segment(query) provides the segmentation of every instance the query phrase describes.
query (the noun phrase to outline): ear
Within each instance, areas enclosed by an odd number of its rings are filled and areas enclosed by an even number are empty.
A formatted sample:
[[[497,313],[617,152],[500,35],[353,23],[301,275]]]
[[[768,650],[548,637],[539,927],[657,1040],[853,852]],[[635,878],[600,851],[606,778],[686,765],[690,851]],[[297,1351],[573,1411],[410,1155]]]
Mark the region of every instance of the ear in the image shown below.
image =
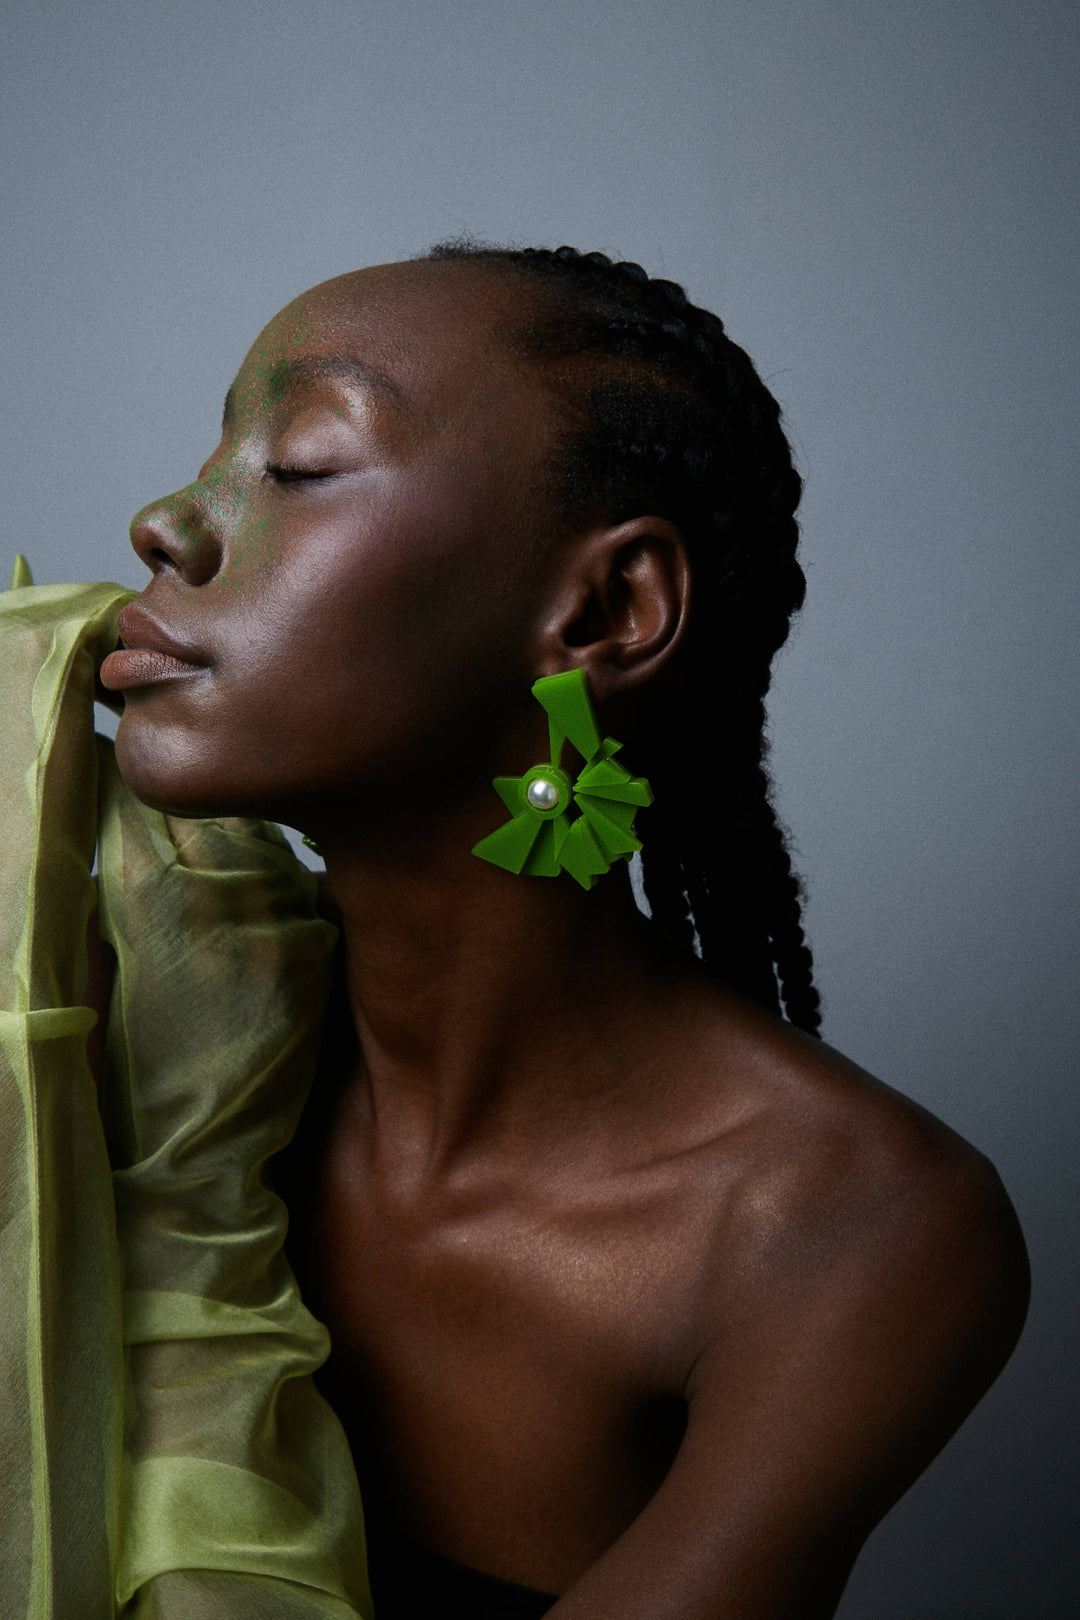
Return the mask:
[[[679,528],[664,518],[642,517],[577,536],[563,553],[562,566],[539,629],[539,676],[579,667],[586,669],[594,698],[601,703],[648,681],[667,663],[683,636],[690,607],[690,568]]]

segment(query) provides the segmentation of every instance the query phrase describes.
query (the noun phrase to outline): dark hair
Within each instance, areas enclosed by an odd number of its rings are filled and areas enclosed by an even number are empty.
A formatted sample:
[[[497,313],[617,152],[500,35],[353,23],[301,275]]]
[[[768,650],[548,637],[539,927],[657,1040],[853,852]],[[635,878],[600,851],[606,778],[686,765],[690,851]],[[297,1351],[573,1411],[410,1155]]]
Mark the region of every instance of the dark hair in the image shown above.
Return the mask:
[[[569,406],[571,425],[558,447],[552,470],[560,519],[571,522],[602,514],[613,522],[651,513],[676,523],[689,547],[695,602],[688,632],[674,662],[682,675],[677,702],[653,704],[634,740],[634,767],[651,779],[656,803],[647,814],[642,861],[644,888],[654,919],[668,934],[692,948],[735,986],[812,1034],[820,1027],[819,1001],[801,921],[801,888],[771,802],[764,709],[773,660],[805,595],[805,579],[796,557],[798,530],[794,515],[802,491],[775,402],[743,350],[728,338],[718,317],[690,303],[680,285],[649,277],[638,265],[568,248],[511,250],[455,240],[432,248],[429,258],[475,261],[527,278],[544,294],[517,334],[524,352],[547,367]]]

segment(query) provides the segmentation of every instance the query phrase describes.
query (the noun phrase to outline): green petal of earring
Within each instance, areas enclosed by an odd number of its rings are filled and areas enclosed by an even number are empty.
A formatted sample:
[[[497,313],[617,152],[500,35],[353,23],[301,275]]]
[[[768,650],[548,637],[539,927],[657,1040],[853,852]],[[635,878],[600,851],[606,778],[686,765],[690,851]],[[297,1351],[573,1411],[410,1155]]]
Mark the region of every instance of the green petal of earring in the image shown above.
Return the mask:
[[[531,690],[549,717],[550,761],[533,766],[520,777],[496,777],[493,784],[513,818],[475,845],[471,853],[513,873],[550,877],[567,870],[587,891],[615,860],[628,859],[643,847],[633,832],[637,810],[654,802],[647,780],[632,776],[614,757],[622,745],[611,738],[601,739],[583,669],[538,679]],[[562,749],[567,739],[586,762],[574,782],[561,767]],[[569,812],[576,806],[580,814],[570,820]]]

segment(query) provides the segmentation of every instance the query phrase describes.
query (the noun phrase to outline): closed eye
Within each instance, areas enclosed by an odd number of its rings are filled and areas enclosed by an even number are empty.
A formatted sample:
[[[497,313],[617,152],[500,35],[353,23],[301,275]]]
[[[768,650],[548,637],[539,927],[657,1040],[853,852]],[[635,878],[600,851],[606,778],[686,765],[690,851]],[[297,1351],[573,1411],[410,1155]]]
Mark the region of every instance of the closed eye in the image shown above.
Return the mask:
[[[272,464],[265,467],[266,475],[281,483],[291,483],[321,480],[335,476],[337,468],[310,468],[290,466],[281,464]]]

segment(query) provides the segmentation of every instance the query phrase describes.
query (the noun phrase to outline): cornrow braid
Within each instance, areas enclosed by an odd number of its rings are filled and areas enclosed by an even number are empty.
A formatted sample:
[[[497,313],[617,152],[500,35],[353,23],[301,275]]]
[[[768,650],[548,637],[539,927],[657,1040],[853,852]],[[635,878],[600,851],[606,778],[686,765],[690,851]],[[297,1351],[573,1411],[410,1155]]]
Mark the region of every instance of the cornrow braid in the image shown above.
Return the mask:
[[[526,279],[540,295],[515,336],[528,358],[545,365],[567,402],[570,425],[557,447],[551,472],[560,520],[573,523],[602,514],[612,523],[650,513],[676,523],[687,543],[694,579],[694,606],[688,633],[673,662],[682,668],[683,690],[699,699],[712,733],[702,744],[699,713],[655,701],[635,738],[635,765],[650,777],[655,793],[642,860],[644,892],[656,924],[689,948],[696,937],[702,958],[743,992],[812,1034],[820,1029],[820,1005],[802,925],[802,890],[772,804],[764,722],[772,661],[805,597],[795,513],[802,490],[776,405],[745,352],[730,340],[717,316],[692,304],[678,283],[648,276],[639,265],[569,248],[512,250],[455,241],[433,247],[429,258],[480,261]]]

